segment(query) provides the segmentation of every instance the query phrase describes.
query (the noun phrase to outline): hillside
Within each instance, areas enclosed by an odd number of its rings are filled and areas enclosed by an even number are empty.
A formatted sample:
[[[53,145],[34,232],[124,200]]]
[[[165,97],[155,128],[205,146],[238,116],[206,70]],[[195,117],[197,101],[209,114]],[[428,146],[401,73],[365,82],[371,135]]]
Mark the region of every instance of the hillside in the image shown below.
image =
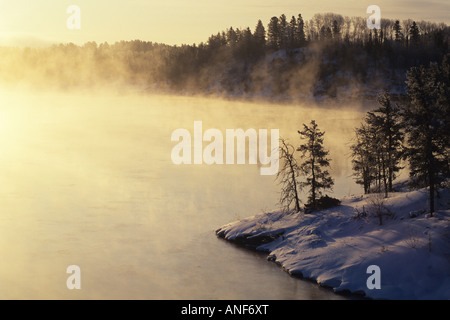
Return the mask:
[[[262,97],[267,100],[294,100],[308,98],[327,98],[350,99],[373,96],[384,88],[395,94],[404,94],[405,73],[411,66],[427,65],[431,62],[440,62],[449,51],[450,29],[446,24],[421,21],[382,19],[380,29],[369,29],[363,17],[347,17],[336,14],[315,14],[310,20],[304,21],[300,13],[297,17],[275,16],[265,23],[259,20],[254,29],[232,27],[211,36],[204,43],[184,45],[169,45],[139,40],[104,43],[89,42],[80,46],[69,42],[42,48],[27,48],[6,47],[0,48],[0,83],[11,85],[27,85],[65,89],[84,87],[92,88],[115,85],[119,88],[134,87],[147,92],[213,95],[244,98]]]

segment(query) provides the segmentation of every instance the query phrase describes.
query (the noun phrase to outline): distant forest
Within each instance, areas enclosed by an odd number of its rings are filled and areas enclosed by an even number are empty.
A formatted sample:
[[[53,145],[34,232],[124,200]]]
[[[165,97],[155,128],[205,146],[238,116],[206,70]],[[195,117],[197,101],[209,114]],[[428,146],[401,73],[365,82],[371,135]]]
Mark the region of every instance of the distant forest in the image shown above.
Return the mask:
[[[374,96],[382,89],[394,94],[403,94],[405,89],[406,72],[411,66],[427,65],[431,62],[440,63],[449,50],[450,27],[445,24],[422,21],[382,19],[380,29],[369,30],[363,17],[346,17],[331,13],[315,14],[312,19],[304,21],[301,14],[289,18],[284,15],[273,17],[265,23],[259,20],[253,30],[249,28],[242,29],[230,27],[226,30],[210,36],[208,40],[199,44],[175,46],[137,40],[117,42],[113,44],[89,42],[81,46],[70,43],[43,48],[20,48],[0,47],[0,81],[9,84],[28,83],[39,86],[55,86],[59,88],[66,88],[113,84],[138,86],[149,91],[203,94],[217,94],[242,97],[260,97],[285,99],[307,97],[349,97]]]

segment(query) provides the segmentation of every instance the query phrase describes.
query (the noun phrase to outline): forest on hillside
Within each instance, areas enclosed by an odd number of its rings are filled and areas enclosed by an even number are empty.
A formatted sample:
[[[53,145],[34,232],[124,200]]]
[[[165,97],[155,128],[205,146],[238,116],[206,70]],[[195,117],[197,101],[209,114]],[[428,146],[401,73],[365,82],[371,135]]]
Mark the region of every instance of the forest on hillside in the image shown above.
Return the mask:
[[[312,19],[304,21],[301,14],[289,18],[284,15],[273,17],[264,24],[260,19],[254,28],[230,28],[209,37],[205,43],[175,46],[138,40],[117,42],[113,44],[89,42],[81,46],[70,43],[41,48],[0,47],[0,81],[11,85],[25,83],[40,86],[54,86],[58,88],[67,88],[114,84],[125,85],[134,85],[149,91],[203,94],[217,94],[231,96],[283,99],[307,97],[350,97],[375,96],[381,90],[387,90],[394,94],[404,94],[406,70],[414,66],[427,65],[431,62],[440,63],[449,50],[450,38],[450,28],[446,24],[423,21],[381,19],[381,29],[369,29],[363,17],[347,17],[337,14],[326,13],[314,15]]]

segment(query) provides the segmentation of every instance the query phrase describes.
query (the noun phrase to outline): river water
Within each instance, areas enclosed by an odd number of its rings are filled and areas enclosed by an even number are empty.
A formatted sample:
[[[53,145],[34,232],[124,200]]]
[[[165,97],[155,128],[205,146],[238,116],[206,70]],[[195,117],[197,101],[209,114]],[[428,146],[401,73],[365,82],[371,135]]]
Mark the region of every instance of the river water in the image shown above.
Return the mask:
[[[325,143],[332,159],[332,173],[336,181],[333,196],[341,196],[361,192],[351,179],[351,164],[348,158],[348,142],[361,116],[358,106],[319,107],[296,104],[284,105],[229,101],[213,98],[179,97],[155,95],[100,93],[72,93],[2,90],[0,97],[0,299],[343,299],[337,295],[310,282],[292,278],[273,263],[267,262],[264,255],[237,247],[216,237],[214,229],[238,219],[278,208],[279,188],[273,176],[262,176],[257,165],[175,165],[171,159],[171,150],[177,144],[170,140],[173,130],[184,128],[193,133],[194,121],[202,121],[204,129],[280,129],[280,135],[298,144],[297,130],[314,118],[325,133]],[[80,266],[81,273],[81,290],[68,290],[66,281],[70,275],[65,270],[72,265]]]

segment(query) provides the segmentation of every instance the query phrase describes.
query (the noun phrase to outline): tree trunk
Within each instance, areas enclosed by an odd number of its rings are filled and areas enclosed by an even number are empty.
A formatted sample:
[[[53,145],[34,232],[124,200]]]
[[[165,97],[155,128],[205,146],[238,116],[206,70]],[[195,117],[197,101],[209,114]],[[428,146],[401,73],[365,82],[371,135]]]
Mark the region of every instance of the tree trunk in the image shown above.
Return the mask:
[[[385,194],[385,198],[388,198],[388,186],[387,181],[386,168],[384,159],[382,157],[382,164],[383,180]]]
[[[312,164],[312,176],[311,191],[311,195],[312,205],[315,210],[316,207],[316,186],[315,169],[315,159],[313,155]]]
[[[369,185],[369,180],[367,171],[364,167],[363,169],[363,179],[364,193],[367,194],[369,193],[370,186]]]
[[[312,137],[312,148],[311,152],[312,156],[311,162],[312,161],[311,167],[312,171],[312,175],[311,194],[312,206],[314,210],[316,207],[316,190],[315,163],[315,148],[314,150],[315,142],[315,138],[314,133]]]
[[[435,188],[434,165],[434,160],[432,152],[432,146],[431,135],[432,134],[428,133],[427,140],[426,153],[428,169],[429,190],[430,212],[430,216],[433,216],[434,210],[435,212],[434,199]]]
[[[294,186],[295,200],[295,204],[296,212],[300,212],[300,207],[298,195],[296,179],[295,178],[295,171],[291,163],[290,164],[292,179]]]
[[[392,159],[392,135],[390,132],[388,139],[388,184],[389,192],[393,192],[393,173],[394,167]]]

